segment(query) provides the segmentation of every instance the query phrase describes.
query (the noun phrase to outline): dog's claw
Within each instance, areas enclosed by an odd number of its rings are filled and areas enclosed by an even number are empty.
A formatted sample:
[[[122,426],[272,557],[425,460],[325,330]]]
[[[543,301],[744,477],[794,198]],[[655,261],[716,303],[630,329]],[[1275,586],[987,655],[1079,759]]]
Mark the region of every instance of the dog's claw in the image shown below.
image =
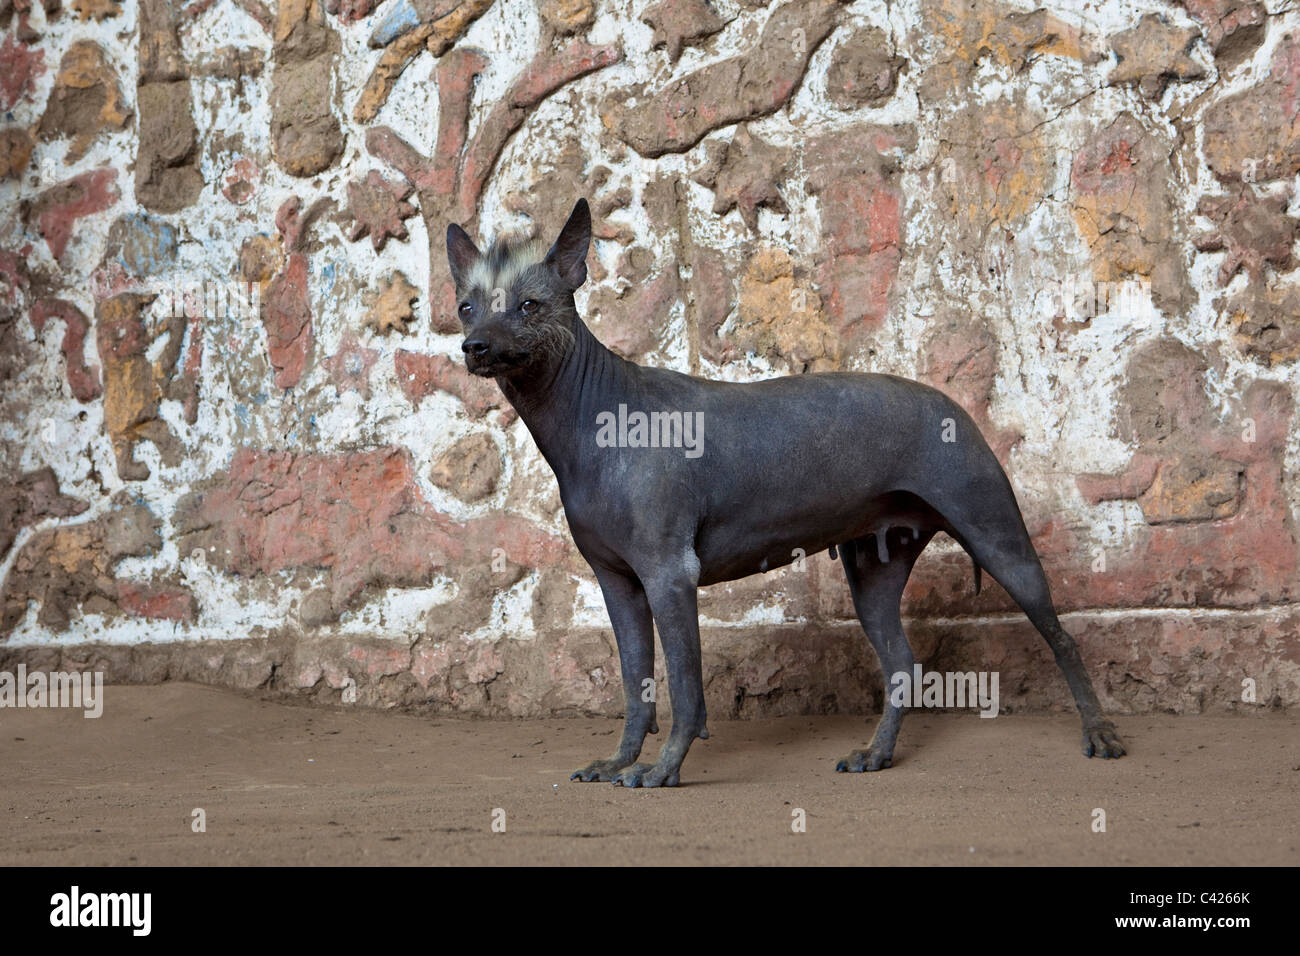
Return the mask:
[[[1108,723],[1104,723],[1085,728],[1083,734],[1083,754],[1090,758],[1095,756],[1104,759],[1118,759],[1126,754],[1126,750],[1114,726]]]
[[[573,772],[569,779],[584,782],[606,782],[611,781],[616,773],[628,765],[611,759],[594,761],[586,767]]]
[[[624,769],[613,777],[612,781],[615,785],[630,788],[645,787],[643,788],[674,787],[679,783],[679,771],[657,764],[653,765],[638,763]]]
[[[856,750],[836,763],[836,772],[848,772],[852,773],[871,772],[889,768],[892,764],[892,756],[873,749]]]

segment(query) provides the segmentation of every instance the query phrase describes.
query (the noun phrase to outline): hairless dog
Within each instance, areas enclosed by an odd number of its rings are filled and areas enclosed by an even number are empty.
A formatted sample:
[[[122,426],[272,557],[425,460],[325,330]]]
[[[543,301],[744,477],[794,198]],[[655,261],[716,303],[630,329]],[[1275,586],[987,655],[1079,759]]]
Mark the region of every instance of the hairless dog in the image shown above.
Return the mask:
[[[839,555],[857,614],[886,675],[911,672],[915,661],[900,622],[900,599],[913,564],[937,532],[956,539],[974,561],[977,588],[982,567],[1011,595],[1049,645],[1082,715],[1084,755],[1116,758],[1126,753],[1113,724],[1105,718],[1074,641],[1059,622],[1042,567],[1025,527],[1012,487],[973,420],[940,390],[885,374],[831,373],[797,375],[744,384],[712,381],[625,361],[597,341],[577,312],[573,293],[586,281],[591,225],[587,202],[579,199],[553,246],[500,236],[482,253],[459,225],[448,225],[447,250],[465,336],[462,346],[470,373],[495,378],[553,469],[572,537],[599,582],[617,641],[626,701],[625,729],[616,753],[575,772],[572,778],[638,787],[674,786],[693,739],[707,737],[696,588],[778,568],[824,548]],[[840,772],[876,771],[890,766],[905,707],[889,699],[869,745],[838,762]],[[666,658],[672,728],[655,764],[637,763],[646,735],[659,730],[652,686],[655,626]]]

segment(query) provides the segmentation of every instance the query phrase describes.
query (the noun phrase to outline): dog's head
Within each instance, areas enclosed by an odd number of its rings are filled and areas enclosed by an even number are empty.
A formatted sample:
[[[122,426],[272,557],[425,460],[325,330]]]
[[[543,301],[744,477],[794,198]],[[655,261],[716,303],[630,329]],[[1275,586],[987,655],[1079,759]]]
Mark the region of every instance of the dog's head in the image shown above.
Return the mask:
[[[470,373],[483,376],[509,376],[563,354],[573,340],[573,322],[577,319],[573,295],[588,276],[585,263],[591,235],[590,214],[586,199],[579,199],[554,244],[548,249],[541,240],[523,240],[509,236],[497,236],[483,254],[459,225],[451,224],[447,230],[447,249],[451,273],[456,288],[458,314],[466,334],[462,346]]]

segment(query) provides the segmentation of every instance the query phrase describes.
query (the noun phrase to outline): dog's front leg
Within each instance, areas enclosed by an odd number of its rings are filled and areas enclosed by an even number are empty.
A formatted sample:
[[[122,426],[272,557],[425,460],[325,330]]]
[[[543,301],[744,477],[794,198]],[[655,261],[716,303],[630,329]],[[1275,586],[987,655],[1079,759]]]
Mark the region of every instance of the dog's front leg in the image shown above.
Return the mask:
[[[673,718],[671,731],[655,765],[637,763],[614,776],[614,782],[626,787],[642,787],[677,786],[681,765],[694,739],[708,737],[703,690],[696,582],[698,573],[686,570],[679,573],[661,575],[645,581],[646,592],[665,654]]]
[[[625,724],[620,744],[614,756],[605,760],[597,760],[572,774],[570,778],[587,782],[612,780],[617,772],[633,764],[640,754],[646,733],[658,733],[656,706],[653,691],[654,652],[652,615],[644,589],[636,578],[603,569],[594,569],[601,588],[618,646],[626,706]]]

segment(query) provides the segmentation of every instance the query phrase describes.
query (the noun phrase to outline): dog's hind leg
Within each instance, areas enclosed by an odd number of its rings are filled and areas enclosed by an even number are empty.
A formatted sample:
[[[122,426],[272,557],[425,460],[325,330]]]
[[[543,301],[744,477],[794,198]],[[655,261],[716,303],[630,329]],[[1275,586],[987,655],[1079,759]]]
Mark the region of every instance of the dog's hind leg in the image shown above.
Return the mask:
[[[883,528],[875,534],[876,540],[864,537],[840,544],[839,549],[857,615],[880,661],[885,681],[884,708],[871,742],[865,750],[855,750],[837,764],[837,771],[855,772],[874,771],[890,767],[905,708],[891,704],[889,689],[892,676],[898,673],[911,675],[914,661],[911,649],[902,628],[900,606],[903,590],[915,562],[935,532],[931,529],[896,527],[888,532]]]
[[[976,554],[976,558],[1007,591],[1020,606],[1048,644],[1073,696],[1082,721],[1082,753],[1089,757],[1116,758],[1124,756],[1126,751],[1114,724],[1105,717],[1075,641],[1061,624],[1051,599],[1049,585],[1032,545],[1028,544],[1029,554]]]
[[[1105,718],[1073,637],[1063,629],[1052,601],[1049,584],[1024,523],[1009,483],[999,469],[996,478],[988,477],[977,487],[968,487],[965,494],[947,501],[929,500],[951,526],[948,530],[977,562],[1009,593],[1047,642],[1076,702],[1083,726],[1082,747],[1085,757],[1118,758],[1126,752],[1113,723]]]

